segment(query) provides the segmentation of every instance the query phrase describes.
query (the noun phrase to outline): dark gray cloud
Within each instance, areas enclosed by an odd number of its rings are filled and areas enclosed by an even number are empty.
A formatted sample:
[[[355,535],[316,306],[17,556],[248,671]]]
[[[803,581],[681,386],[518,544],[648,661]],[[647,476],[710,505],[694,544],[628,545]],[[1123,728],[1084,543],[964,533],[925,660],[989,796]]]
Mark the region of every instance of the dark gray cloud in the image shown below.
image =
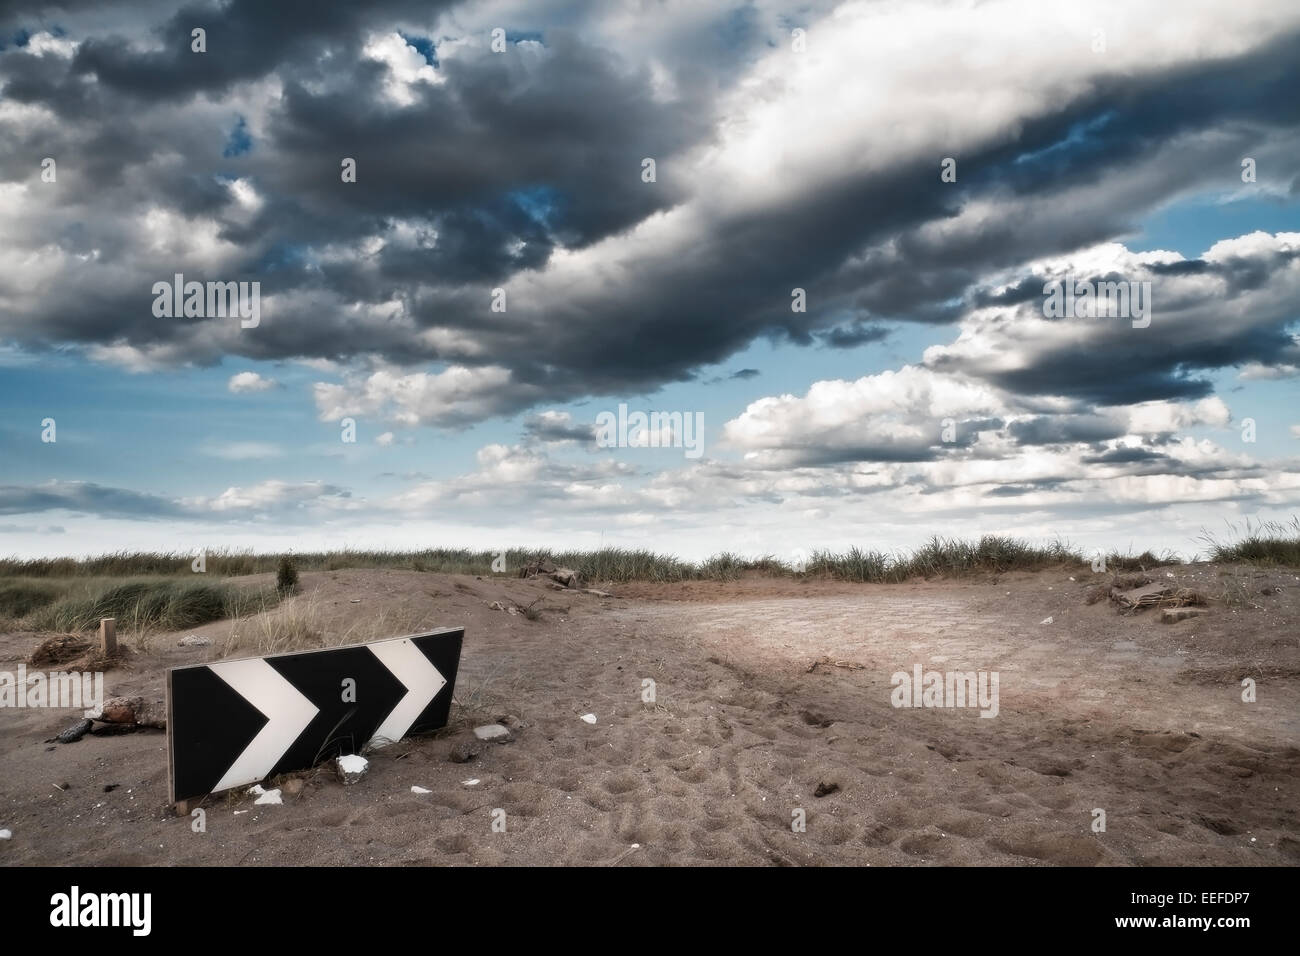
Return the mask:
[[[780,82],[747,101],[737,86],[761,55],[788,43],[788,25],[745,3],[678,26],[667,12],[653,32],[614,35],[599,5],[543,6],[515,29],[508,51],[495,55],[468,7],[400,0],[363,4],[235,1],[220,5],[129,4],[105,14],[94,4],[10,4],[0,14],[4,31],[47,29],[65,18],[71,56],[12,45],[0,53],[4,99],[25,111],[0,121],[0,181],[27,185],[32,199],[3,215],[16,252],[49,260],[51,280],[35,295],[12,272],[0,271],[0,336],[29,347],[125,345],[157,364],[306,357],[424,369],[434,362],[508,369],[511,382],[492,414],[596,394],[630,394],[689,379],[764,335],[844,349],[882,340],[886,322],[953,323],[974,307],[1033,305],[1033,280],[1019,275],[998,292],[984,285],[988,274],[1128,233],[1143,215],[1181,193],[1219,183],[1248,147],[1294,154],[1300,120],[1291,92],[1300,86],[1300,36],[1290,32],[1232,55],[1099,76],[962,149],[958,183],[940,184],[936,164],[948,147],[939,137],[893,162],[809,171],[799,190],[725,204],[709,193],[711,150],[725,149],[727,111],[780,96]],[[1229,315],[1216,337],[1106,338],[1090,355],[1045,351],[1020,368],[977,372],[1012,392],[1066,394],[1103,404],[1208,395],[1211,369],[1296,357],[1286,328],[1294,313],[1256,322]],[[258,279],[270,299],[261,328],[244,331],[215,319],[154,319],[148,285],[185,267],[193,278]],[[1225,300],[1266,287],[1288,262],[1283,256],[1151,265],[1153,279],[1217,277]],[[434,82],[407,81],[367,49],[400,33],[440,44]],[[568,282],[561,261],[588,252],[587,282]],[[50,155],[61,163],[58,186],[39,183],[39,159]],[[244,122],[249,146],[229,154],[230,131]],[[340,182],[339,160],[357,159],[358,182]],[[192,28],[207,29],[208,53],[190,52]],[[489,311],[492,288],[510,293],[507,312]],[[790,311],[791,288],[807,290],[808,312]],[[258,200],[243,206],[228,181],[240,179]],[[990,203],[1003,213],[968,222],[966,211]],[[645,156],[657,160],[658,182],[640,181]],[[950,353],[933,366],[972,368]]]
[[[60,510],[110,517],[139,518],[156,518],[177,517],[185,512],[175,500],[163,496],[104,486],[89,482],[52,482],[37,486],[23,486],[11,485],[0,486],[0,514],[11,515]]]

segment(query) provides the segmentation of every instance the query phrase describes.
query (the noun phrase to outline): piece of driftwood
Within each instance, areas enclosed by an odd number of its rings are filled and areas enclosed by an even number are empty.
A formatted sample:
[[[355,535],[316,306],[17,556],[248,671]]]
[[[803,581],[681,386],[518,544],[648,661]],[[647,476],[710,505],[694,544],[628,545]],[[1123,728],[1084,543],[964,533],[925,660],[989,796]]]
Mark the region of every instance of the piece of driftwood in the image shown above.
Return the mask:
[[[852,670],[865,669],[866,665],[854,662],[842,660],[834,660],[827,656],[811,663],[806,670],[806,673],[811,673],[820,665],[832,666]]]

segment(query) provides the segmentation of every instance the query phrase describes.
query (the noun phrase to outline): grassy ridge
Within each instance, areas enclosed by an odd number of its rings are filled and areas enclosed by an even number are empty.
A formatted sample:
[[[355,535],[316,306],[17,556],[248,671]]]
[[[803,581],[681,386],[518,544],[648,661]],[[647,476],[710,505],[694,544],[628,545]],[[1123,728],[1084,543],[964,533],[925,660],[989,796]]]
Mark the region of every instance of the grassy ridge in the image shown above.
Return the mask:
[[[1269,566],[1300,567],[1300,517],[1293,517],[1290,523],[1264,522],[1257,524],[1246,521],[1243,536],[1233,543],[1221,543],[1207,533],[1201,537],[1207,544],[1210,557],[1214,561],[1228,563],[1247,563]],[[1240,534],[1235,526],[1231,526],[1234,533]]]
[[[506,574],[513,575],[529,564],[544,562],[576,570],[588,580],[614,582],[640,581],[731,580],[745,573],[826,576],[855,581],[897,581],[912,577],[992,571],[1024,570],[1085,562],[1084,554],[1058,541],[1043,548],[1009,537],[985,536],[975,543],[937,537],[915,552],[894,554],[852,548],[846,552],[815,551],[802,564],[768,555],[755,558],[724,551],[698,563],[646,550],[614,548],[587,551],[514,548],[504,552]],[[34,588],[39,581],[89,577],[165,576],[195,578],[191,570],[192,555],[122,552],[85,559],[0,559],[0,577],[22,577]],[[498,552],[440,548],[417,551],[372,551],[350,550],[293,554],[293,565],[300,571],[324,571],[348,568],[372,568],[489,575]],[[206,572],[210,579],[276,571],[282,555],[223,551],[206,554]],[[1114,555],[1107,562],[1153,565],[1162,560],[1149,554],[1136,557]]]
[[[228,617],[257,612],[278,602],[274,588],[249,588],[218,580],[187,580],[174,577],[122,578],[16,579],[0,586],[0,618],[6,617],[24,629],[72,632],[93,629],[102,617],[114,617],[123,631],[181,630]]]
[[[800,563],[770,555],[752,558],[725,551],[697,563],[642,549],[608,548],[587,551],[513,548],[504,552],[506,574],[513,575],[527,565],[542,561],[576,570],[590,581],[620,582],[637,581],[730,580],[746,573],[824,577],[863,582],[895,582],[917,577],[955,576],[984,572],[998,573],[1090,564],[1091,557],[1062,541],[1040,546],[1016,538],[989,535],[974,541],[936,537],[914,551],[890,553],[854,547],[845,552],[815,551]],[[121,552],[83,559],[0,559],[0,614],[26,615],[65,599],[63,582],[78,579],[154,578],[147,592],[127,591],[97,598],[102,602],[144,606],[151,616],[166,617],[158,608],[181,603],[216,607],[216,592],[203,590],[221,586],[206,583],[217,579],[277,571],[282,555],[237,551],[213,551],[206,554],[206,576],[191,573],[192,553]],[[417,551],[346,550],[292,554],[293,565],[300,571],[326,571],[353,567],[490,575],[498,552],[466,549],[434,548]],[[1248,525],[1244,539],[1223,545],[1204,535],[1211,559],[1222,562],[1272,563],[1300,566],[1300,519],[1289,525]],[[1108,570],[1140,570],[1181,561],[1177,555],[1145,552],[1136,555],[1113,553],[1105,557]],[[185,591],[184,601],[174,594],[163,601],[167,579]]]

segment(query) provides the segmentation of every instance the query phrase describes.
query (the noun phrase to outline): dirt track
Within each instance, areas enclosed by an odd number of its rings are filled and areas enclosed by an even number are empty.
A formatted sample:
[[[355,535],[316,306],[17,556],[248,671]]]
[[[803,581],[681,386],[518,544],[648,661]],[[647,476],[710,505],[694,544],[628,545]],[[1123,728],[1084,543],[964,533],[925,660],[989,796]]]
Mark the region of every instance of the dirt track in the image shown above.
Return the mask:
[[[43,740],[68,722],[66,712],[0,711],[0,826],[15,831],[0,847],[0,863],[147,863],[746,864],[1294,864],[1300,861],[1300,583],[1292,573],[1239,571],[1253,595],[1265,584],[1283,584],[1282,593],[1169,626],[1151,612],[1122,617],[1109,603],[1085,604],[1087,581],[1052,572],[967,583],[854,586],[764,580],[616,588],[616,600],[550,592],[536,582],[480,580],[404,572],[348,571],[303,575],[325,635],[367,638],[357,627],[382,613],[391,626],[468,625],[467,638],[450,729],[379,752],[366,779],[347,789],[319,771],[284,806],[256,807],[244,796],[209,801],[207,834],[167,813],[164,738],[156,733],[94,739],[49,750]],[[974,709],[896,709],[890,705],[891,675],[919,663],[926,669],[999,672],[998,716],[987,720]],[[206,649],[178,649],[173,635],[109,676],[109,693],[161,694],[163,667],[205,659]],[[487,746],[471,764],[448,763],[446,755],[475,725],[504,714],[523,721],[513,742]],[[490,609],[491,601],[529,602],[540,595],[548,608],[537,622]],[[0,668],[10,669],[36,638],[0,637]],[[1240,679],[1258,680],[1258,702],[1242,703]],[[199,630],[221,642],[234,625],[222,621]],[[1177,571],[1205,588],[1218,570]],[[506,833],[491,831],[491,810],[506,811]],[[1094,808],[1106,811],[1106,832],[1091,832]],[[646,678],[655,681],[655,703],[641,700]],[[796,809],[806,817],[806,832],[790,829]],[[813,796],[818,784],[839,785],[829,796]]]

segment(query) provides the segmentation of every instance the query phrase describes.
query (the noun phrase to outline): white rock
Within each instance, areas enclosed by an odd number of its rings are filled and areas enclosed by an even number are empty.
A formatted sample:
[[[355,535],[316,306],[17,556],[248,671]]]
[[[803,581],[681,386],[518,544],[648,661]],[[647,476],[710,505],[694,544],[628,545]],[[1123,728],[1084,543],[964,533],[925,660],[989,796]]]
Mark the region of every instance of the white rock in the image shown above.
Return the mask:
[[[411,792],[415,794],[428,794],[432,792],[431,790],[421,787],[413,785],[411,788]]]
[[[13,833],[8,829],[0,829],[0,839],[11,839]]]
[[[468,786],[474,786],[478,785],[481,781],[477,778],[474,778],[462,781],[463,785]]]
[[[283,803],[281,796],[281,792],[278,788],[272,790],[266,791],[256,799],[255,804],[262,805],[279,805]]]
[[[267,792],[260,784],[255,784],[246,792],[250,795],[261,795]]]
[[[343,755],[336,758],[336,772],[341,782],[345,785],[350,785],[360,780],[368,768],[368,760],[360,755]]]
[[[479,740],[488,741],[500,739],[507,739],[511,736],[509,729],[498,723],[485,725],[474,728],[474,734]]]
[[[589,724],[595,724],[597,721],[597,716],[593,713],[589,713],[587,714],[581,715],[580,719]]]
[[[1054,617],[1050,616],[1040,622],[1043,625],[1049,625],[1054,623]]]

